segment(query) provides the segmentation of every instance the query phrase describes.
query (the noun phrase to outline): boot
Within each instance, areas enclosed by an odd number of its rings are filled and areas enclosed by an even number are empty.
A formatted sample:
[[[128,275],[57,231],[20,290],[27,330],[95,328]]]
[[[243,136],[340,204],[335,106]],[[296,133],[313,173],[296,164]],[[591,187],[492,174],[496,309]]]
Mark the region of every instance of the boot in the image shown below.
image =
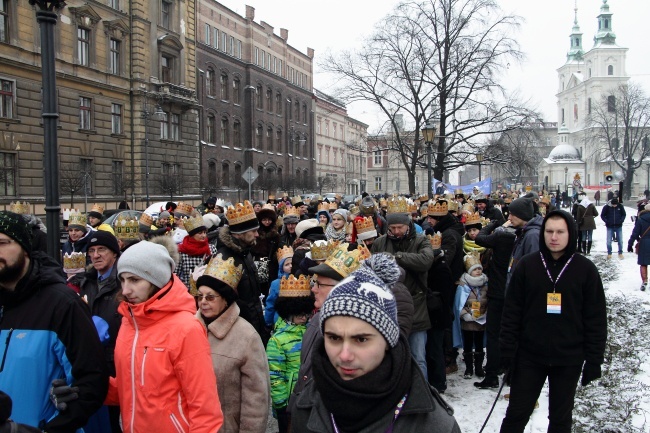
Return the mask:
[[[641,291],[645,291],[647,283],[648,275],[648,273],[647,266],[640,266],[640,272],[642,280],[642,282]]]
[[[478,382],[474,382],[474,386],[477,388],[482,389],[499,388],[499,380],[497,376],[491,375],[486,375],[484,379],[482,381]]]
[[[587,244],[587,250],[586,254],[589,255],[590,255],[590,251],[592,246],[592,241],[588,241]]]
[[[466,367],[466,369],[464,375],[464,379],[468,379],[472,378],[474,372],[473,365],[473,352],[465,352],[463,353],[463,357]]]
[[[484,352],[475,352],[474,355],[474,365],[476,376],[480,378],[485,377],[485,372],[483,368],[483,363],[485,355]]]

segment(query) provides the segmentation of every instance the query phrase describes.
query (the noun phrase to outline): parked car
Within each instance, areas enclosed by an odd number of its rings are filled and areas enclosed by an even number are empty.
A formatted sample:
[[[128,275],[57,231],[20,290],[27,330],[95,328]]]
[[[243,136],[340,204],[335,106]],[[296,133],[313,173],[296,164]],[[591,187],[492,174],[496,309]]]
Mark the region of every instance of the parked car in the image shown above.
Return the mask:
[[[330,202],[334,201],[335,197],[337,194],[342,195],[341,193],[331,192],[323,195],[323,198],[329,201]]]
[[[361,199],[361,195],[349,194],[343,196],[341,202],[341,206],[347,209],[349,209],[350,206],[354,205],[356,201]]]

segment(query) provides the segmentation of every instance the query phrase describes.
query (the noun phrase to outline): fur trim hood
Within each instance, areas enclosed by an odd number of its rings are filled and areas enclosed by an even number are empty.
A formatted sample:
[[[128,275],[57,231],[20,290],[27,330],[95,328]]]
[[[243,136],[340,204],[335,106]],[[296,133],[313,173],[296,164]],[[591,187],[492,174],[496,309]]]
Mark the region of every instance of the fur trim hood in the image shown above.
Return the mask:
[[[177,267],[180,260],[180,255],[178,251],[178,247],[173,238],[169,236],[163,236],[155,236],[149,239],[150,242],[164,246],[167,250],[170,256],[174,262]]]

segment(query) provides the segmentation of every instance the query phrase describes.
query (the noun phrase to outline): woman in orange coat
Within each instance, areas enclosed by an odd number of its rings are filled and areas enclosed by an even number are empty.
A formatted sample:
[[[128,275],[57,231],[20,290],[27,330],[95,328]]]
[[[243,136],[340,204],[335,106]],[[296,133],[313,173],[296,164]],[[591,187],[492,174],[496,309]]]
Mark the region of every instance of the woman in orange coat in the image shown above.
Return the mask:
[[[173,272],[174,263],[165,247],[151,242],[143,241],[132,246],[123,253],[118,262],[118,275],[121,282],[120,303],[118,310],[123,317],[115,348],[116,378],[111,378],[106,404],[120,405],[124,433],[146,432],[167,433],[189,432],[194,433],[216,433],[222,425],[223,419],[206,331],[194,316],[196,309],[195,302],[185,286]]]

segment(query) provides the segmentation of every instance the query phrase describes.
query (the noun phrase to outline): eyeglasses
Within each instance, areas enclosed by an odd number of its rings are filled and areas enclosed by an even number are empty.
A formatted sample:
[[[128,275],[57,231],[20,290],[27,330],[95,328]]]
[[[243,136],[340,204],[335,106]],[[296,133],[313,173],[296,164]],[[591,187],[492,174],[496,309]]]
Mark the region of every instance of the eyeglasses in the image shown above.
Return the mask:
[[[110,250],[109,249],[105,247],[99,247],[95,248],[92,248],[88,249],[87,253],[90,255],[95,254],[100,254],[100,255],[105,253]]]
[[[335,285],[322,284],[317,281],[319,280],[312,280],[311,283],[311,287],[334,287]]]
[[[212,294],[204,295],[198,294],[200,295],[196,295],[195,297],[198,302],[200,302],[204,299],[209,302],[212,302],[219,298],[221,298],[221,296]]]

